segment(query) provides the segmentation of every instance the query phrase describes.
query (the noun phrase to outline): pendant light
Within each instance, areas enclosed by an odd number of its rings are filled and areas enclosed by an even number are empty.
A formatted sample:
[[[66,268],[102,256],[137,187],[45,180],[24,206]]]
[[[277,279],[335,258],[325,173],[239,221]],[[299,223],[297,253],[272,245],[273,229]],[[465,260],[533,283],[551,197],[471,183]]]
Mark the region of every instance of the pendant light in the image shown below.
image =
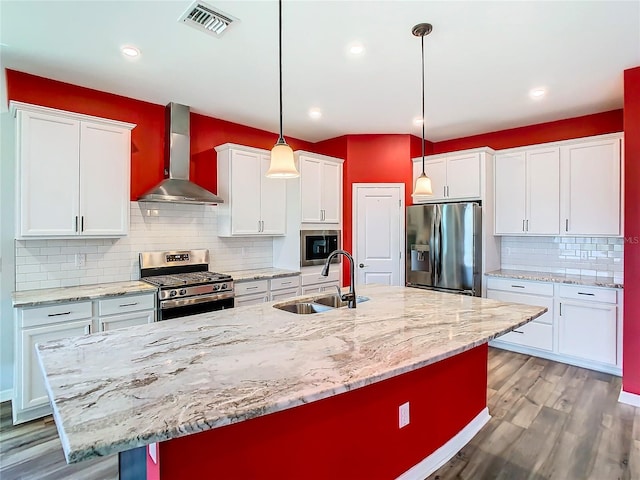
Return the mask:
[[[433,195],[431,180],[425,173],[425,124],[426,120],[425,115],[425,98],[424,75],[425,70],[424,65],[424,37],[432,32],[432,25],[428,23],[421,23],[413,27],[412,31],[412,35],[421,37],[422,51],[422,173],[417,179],[412,197],[416,197],[429,196]]]
[[[283,113],[282,90],[282,0],[279,0],[279,79],[280,123],[279,137],[270,154],[270,166],[266,174],[267,177],[274,178],[294,178],[300,176],[296,168],[295,164],[293,151],[283,138]]]

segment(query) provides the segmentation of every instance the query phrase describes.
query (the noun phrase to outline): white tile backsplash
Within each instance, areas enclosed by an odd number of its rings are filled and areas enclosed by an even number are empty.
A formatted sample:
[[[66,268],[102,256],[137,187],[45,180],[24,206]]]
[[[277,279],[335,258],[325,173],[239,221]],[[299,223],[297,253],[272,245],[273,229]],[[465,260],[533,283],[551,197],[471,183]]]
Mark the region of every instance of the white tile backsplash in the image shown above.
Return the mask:
[[[623,249],[624,239],[619,237],[502,237],[501,244],[501,268],[563,274],[588,275],[602,277],[623,278]]]
[[[50,288],[108,282],[134,280],[139,278],[138,254],[143,251],[194,249],[208,248],[210,252],[210,270],[221,271],[266,268],[272,266],[272,237],[227,238],[217,237],[217,207],[208,205],[158,204],[131,202],[130,232],[127,237],[116,239],[25,240],[17,240],[15,244],[16,266],[16,291],[43,288]],[[85,254],[85,264],[81,267],[76,266],[76,254]]]

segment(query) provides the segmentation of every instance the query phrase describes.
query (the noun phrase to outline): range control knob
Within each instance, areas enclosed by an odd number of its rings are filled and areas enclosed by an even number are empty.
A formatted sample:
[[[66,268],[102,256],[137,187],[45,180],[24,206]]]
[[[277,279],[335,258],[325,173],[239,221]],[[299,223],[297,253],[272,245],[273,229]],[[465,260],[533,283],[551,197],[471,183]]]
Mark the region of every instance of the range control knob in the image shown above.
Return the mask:
[[[213,287],[213,291],[217,291],[220,290],[220,285],[218,284],[214,284]]]
[[[221,286],[222,291],[223,290],[226,290],[228,287],[229,286],[225,283],[224,282]]]
[[[187,291],[186,289],[181,289],[179,292],[180,295],[186,295]]]
[[[169,292],[169,296],[172,297],[176,296],[177,295],[177,291],[176,290],[172,290]]]

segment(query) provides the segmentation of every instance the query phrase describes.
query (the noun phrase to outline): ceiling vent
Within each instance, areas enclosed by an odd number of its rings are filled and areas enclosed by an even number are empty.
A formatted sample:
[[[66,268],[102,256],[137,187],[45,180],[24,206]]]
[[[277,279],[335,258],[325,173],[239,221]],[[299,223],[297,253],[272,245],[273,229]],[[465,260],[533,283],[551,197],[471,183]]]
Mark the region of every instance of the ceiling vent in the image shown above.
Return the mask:
[[[216,37],[220,37],[228,28],[237,19],[201,1],[196,1],[185,11],[178,21]]]

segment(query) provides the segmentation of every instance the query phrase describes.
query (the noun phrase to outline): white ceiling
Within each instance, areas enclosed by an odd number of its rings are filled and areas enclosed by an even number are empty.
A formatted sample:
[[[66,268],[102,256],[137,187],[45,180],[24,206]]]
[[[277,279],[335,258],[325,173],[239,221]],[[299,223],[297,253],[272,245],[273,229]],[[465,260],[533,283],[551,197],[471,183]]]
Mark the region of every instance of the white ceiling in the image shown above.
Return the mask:
[[[426,63],[426,138],[436,141],[621,108],[623,95],[623,69],[640,65],[640,1],[325,1],[292,1],[283,2],[284,134],[313,142],[346,134],[369,133],[422,134],[412,120],[421,116],[420,39],[411,35],[411,27],[420,22],[432,22],[435,31],[425,39]],[[164,105],[172,100],[191,106],[192,111],[274,132],[278,130],[277,1],[206,1],[238,19],[221,38],[214,38],[176,21],[192,1],[18,1],[0,0],[0,39],[4,67]],[[136,60],[125,59],[118,49],[127,43],[137,46],[143,54]],[[348,44],[362,41],[367,51],[358,59],[347,52]],[[541,86],[549,90],[544,100],[530,100],[528,90]],[[320,107],[324,117],[315,121],[307,117],[310,107]]]

